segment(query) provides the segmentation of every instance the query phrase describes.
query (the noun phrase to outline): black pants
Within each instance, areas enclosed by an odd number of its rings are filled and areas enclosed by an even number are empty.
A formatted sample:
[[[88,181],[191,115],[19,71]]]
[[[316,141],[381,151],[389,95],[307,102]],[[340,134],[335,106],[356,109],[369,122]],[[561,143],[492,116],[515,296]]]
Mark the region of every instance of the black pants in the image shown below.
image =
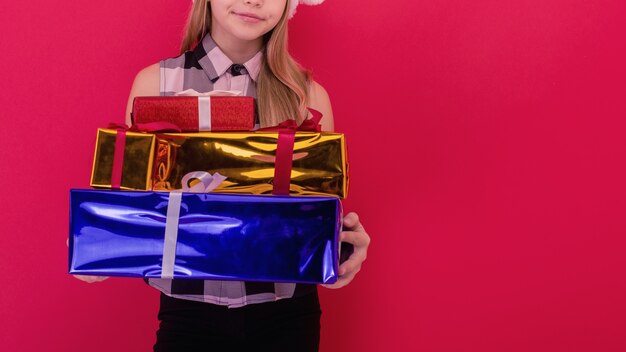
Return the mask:
[[[321,311],[317,291],[305,296],[265,303],[252,304],[239,308],[228,308],[224,306],[173,298],[161,293],[161,303],[158,317],[160,322],[154,352],[173,351],[183,351],[187,352],[200,351],[294,351],[301,352],[318,351],[319,347]]]

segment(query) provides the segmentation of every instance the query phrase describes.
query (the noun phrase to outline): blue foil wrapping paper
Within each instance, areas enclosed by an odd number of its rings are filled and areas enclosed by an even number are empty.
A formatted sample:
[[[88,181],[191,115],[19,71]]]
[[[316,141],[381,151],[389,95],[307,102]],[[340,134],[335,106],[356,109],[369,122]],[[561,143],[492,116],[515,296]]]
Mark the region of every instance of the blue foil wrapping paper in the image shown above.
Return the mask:
[[[164,245],[166,223],[171,221],[168,217],[168,206],[172,192],[71,190],[69,261],[70,274],[117,276],[152,278],[169,277],[162,268],[170,261],[163,260],[164,250],[175,254],[172,259],[173,278],[315,283],[335,283],[338,275],[338,239],[341,228],[341,203],[336,197],[298,196],[273,196],[183,193],[180,197],[179,215],[174,247]]]

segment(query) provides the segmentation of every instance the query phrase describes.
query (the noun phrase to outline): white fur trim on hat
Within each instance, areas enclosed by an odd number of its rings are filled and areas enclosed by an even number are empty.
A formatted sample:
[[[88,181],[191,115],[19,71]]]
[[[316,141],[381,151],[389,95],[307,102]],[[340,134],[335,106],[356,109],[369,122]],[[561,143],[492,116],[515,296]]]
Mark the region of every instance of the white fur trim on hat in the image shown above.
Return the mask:
[[[295,13],[296,13],[296,9],[299,3],[301,3],[307,5],[318,5],[324,2],[324,0],[290,0],[290,2],[288,11],[288,18],[292,18]]]

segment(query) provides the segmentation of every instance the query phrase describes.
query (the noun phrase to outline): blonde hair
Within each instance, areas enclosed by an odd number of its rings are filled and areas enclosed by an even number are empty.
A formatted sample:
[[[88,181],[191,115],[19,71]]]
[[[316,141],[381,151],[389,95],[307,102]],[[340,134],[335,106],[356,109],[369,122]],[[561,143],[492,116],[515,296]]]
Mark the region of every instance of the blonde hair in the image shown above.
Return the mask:
[[[260,123],[262,127],[271,126],[290,118],[295,119],[299,123],[307,116],[308,94],[308,89],[311,82],[311,76],[310,72],[301,67],[290,55],[287,48],[288,40],[288,14],[289,2],[299,0],[288,0],[284,11],[277,25],[268,33],[264,37],[264,53],[260,72],[257,81],[257,97]],[[211,26],[211,10],[207,0],[196,0],[193,4],[186,23],[184,35],[181,47],[181,53],[190,50],[200,43],[206,34],[210,32]]]

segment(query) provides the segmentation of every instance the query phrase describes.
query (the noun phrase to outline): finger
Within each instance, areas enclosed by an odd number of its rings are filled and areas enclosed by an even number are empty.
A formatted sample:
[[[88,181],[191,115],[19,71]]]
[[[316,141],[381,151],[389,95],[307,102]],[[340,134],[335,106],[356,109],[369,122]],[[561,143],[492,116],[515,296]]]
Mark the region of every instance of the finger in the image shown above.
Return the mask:
[[[82,275],[75,275],[75,278],[79,280],[84,282],[91,283],[96,281],[96,279],[90,276]]]
[[[340,266],[339,273],[339,277],[337,281],[333,284],[321,284],[325,287],[331,289],[335,289],[343,287],[350,283],[361,269],[361,265],[356,260],[352,263],[347,264],[345,263]]]
[[[352,244],[355,246],[355,250],[360,247],[365,248],[369,246],[370,240],[369,236],[365,232],[353,231],[343,231],[340,235],[340,242],[347,242]]]
[[[333,284],[324,284],[320,285],[322,286],[329,289],[336,289],[341,288],[347,285],[353,280],[355,275],[347,275],[343,277],[341,277]]]
[[[348,228],[352,229],[360,225],[358,214],[354,212],[349,212],[343,219],[343,224],[344,228]]]
[[[339,268],[338,272],[339,276],[342,276],[351,274],[351,273],[360,271],[362,263],[363,263],[364,259],[360,257],[355,257],[357,256],[353,255],[346,261],[339,266]]]
[[[90,283],[100,282],[105,280],[109,278],[106,276],[101,276],[83,275],[72,275],[79,280]]]
[[[109,278],[105,276],[87,276],[87,282],[92,283],[100,282],[105,280]]]

